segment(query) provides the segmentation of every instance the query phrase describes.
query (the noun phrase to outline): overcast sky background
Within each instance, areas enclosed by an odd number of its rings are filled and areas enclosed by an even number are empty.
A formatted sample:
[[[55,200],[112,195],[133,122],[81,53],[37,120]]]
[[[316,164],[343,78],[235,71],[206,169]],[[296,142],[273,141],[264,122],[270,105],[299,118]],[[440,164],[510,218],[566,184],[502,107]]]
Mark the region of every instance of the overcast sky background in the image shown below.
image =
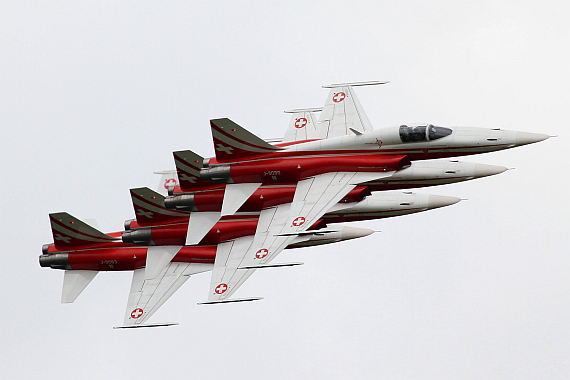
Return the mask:
[[[58,378],[201,379],[557,379],[570,378],[570,307],[568,113],[570,106],[570,11],[563,1],[324,1],[259,1],[157,2],[113,1],[0,1],[1,238],[4,245],[0,270],[0,379]],[[534,145],[462,159],[517,168],[499,175],[460,184],[417,190],[421,192],[470,198],[453,206],[409,216],[352,224],[383,231],[363,239],[314,248],[283,251],[278,261],[304,261],[304,267],[259,270],[239,291],[239,296],[264,296],[264,301],[231,305],[196,306],[206,299],[210,274],[193,276],[149,321],[180,321],[176,327],[132,330],[112,330],[122,323],[132,273],[101,272],[73,304],[60,305],[63,272],[38,267],[42,244],[52,242],[48,213],[66,211],[81,219],[96,218],[103,232],[122,230],[124,220],[134,217],[128,188],[158,185],[154,171],[174,168],[171,151],[189,149],[206,156],[213,155],[208,119],[227,117],[264,138],[282,137],[290,117],[283,110],[323,106],[328,91],[320,87],[331,83],[390,79],[390,85],[357,89],[357,95],[376,129],[411,122],[429,122],[444,126],[498,127],[560,136]]]

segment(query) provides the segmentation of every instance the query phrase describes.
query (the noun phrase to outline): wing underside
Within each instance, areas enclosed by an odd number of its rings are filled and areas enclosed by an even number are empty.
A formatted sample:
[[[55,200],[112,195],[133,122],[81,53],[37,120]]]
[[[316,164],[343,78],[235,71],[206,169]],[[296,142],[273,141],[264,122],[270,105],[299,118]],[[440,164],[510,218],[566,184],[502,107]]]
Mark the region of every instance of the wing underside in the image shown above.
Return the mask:
[[[213,266],[212,264],[170,262],[156,278],[149,279],[145,279],[145,268],[138,269],[133,272],[132,282],[123,327],[128,327],[143,326],[148,319],[186,282],[191,275],[211,270]]]
[[[240,238],[219,245],[217,250],[208,299],[211,302],[223,302],[234,293],[257,268],[265,266],[290,244],[301,242],[310,239],[310,235],[301,233],[308,229],[325,213],[358,184],[383,177],[390,176],[393,172],[383,173],[368,173],[336,172],[319,175],[299,182],[295,194],[293,202],[262,210],[255,235]]]

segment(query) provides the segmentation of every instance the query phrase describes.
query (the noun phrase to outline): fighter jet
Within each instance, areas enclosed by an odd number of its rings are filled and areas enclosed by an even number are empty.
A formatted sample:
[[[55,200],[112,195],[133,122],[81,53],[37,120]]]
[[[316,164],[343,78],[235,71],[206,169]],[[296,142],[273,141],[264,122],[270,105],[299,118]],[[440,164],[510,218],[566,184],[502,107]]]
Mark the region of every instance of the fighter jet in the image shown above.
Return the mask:
[[[353,85],[334,85],[318,122],[314,116],[315,110],[303,110],[302,117],[295,117],[282,143],[272,145],[227,119],[211,120],[216,158],[204,159],[190,151],[174,152],[178,178],[162,180],[161,184],[170,195],[167,199],[144,188],[131,190],[136,219],[125,222],[125,232],[104,234],[65,213],[50,214],[54,243],[45,246],[39,263],[43,266],[66,270],[62,302],[72,302],[87,285],[99,270],[133,270],[133,280],[125,317],[125,327],[156,326],[165,324],[145,324],[148,319],[192,274],[213,270],[208,299],[204,304],[251,301],[261,297],[229,298],[256,269],[296,265],[300,263],[271,263],[283,249],[325,244],[370,235],[371,230],[338,225],[337,223],[409,214],[456,203],[459,198],[400,192],[371,193],[378,190],[401,189],[461,181],[503,172],[507,168],[433,159],[499,150],[543,140],[549,136],[510,131],[436,127],[432,125],[405,125],[373,131],[352,90]]]
[[[191,213],[186,244],[197,243],[222,216],[233,214],[251,199],[263,199],[263,194],[256,194],[262,187],[277,186],[276,194],[290,193],[279,198],[278,204],[261,211],[255,242],[248,237],[234,239],[226,248],[219,265],[220,269],[214,273],[209,302],[223,302],[247,277],[257,267],[265,267],[288,243],[306,241],[305,231],[331,207],[356,188],[364,185],[370,190],[386,190],[392,178],[394,187],[401,185],[406,169],[412,168],[412,160],[420,160],[452,155],[465,155],[503,149],[542,140],[549,136],[506,131],[491,131],[479,128],[447,128],[420,126],[374,131],[364,121],[359,128],[364,132],[349,128],[353,135],[329,137],[338,130],[333,122],[328,123],[327,139],[310,139],[312,132],[302,136],[308,140],[271,145],[227,119],[211,120],[216,158],[203,160],[192,152],[188,158],[182,152],[174,153],[182,188],[186,187],[182,181],[188,181],[187,190],[208,189],[203,194],[197,193],[175,196],[167,200],[168,207],[189,207],[197,212],[196,200],[202,197],[215,198],[211,185],[224,182],[225,188],[217,190],[217,198],[213,203],[221,206],[221,212],[209,211]],[[347,97],[338,93],[331,94],[328,103],[339,109],[334,103],[342,103]],[[296,120],[295,128],[314,124],[314,119],[309,116],[310,122]],[[247,262],[248,272],[239,271],[235,263]],[[484,137],[497,133],[502,137],[494,138]],[[359,120],[366,121],[363,113],[359,113]],[[235,246],[237,257],[231,257]],[[223,283],[224,275],[231,284]],[[388,144],[383,144],[378,137],[382,137]],[[261,259],[258,250],[266,253]],[[452,169],[445,174],[457,174]],[[395,133],[398,139],[388,138]],[[356,102],[354,95],[348,98]],[[439,164],[431,162],[426,166]]]
[[[260,185],[296,183],[293,201],[261,211],[256,234],[219,244],[207,303],[236,302],[229,298],[256,269],[266,267],[288,245],[306,240],[305,231],[343,197],[358,186],[384,187],[398,171],[411,167],[413,161],[461,156],[496,151],[546,140],[549,135],[495,129],[435,126],[431,124],[409,125],[372,130],[367,119],[360,114],[360,128],[353,128],[347,116],[341,124],[345,130],[339,132],[333,117],[347,97],[348,91],[331,92],[325,108],[331,116],[324,132],[313,130],[288,136],[289,142],[271,145],[228,119],[211,119],[211,128],[216,157],[204,160],[199,172],[201,182],[226,183],[222,205],[232,202],[236,210]],[[315,124],[313,119],[295,119],[294,128],[301,129]]]
[[[332,208],[309,229],[315,234],[323,235],[333,232],[327,224],[377,219],[416,213],[454,204],[460,201],[458,197],[391,191],[371,194],[366,188],[357,188]],[[125,230],[121,236],[124,243],[128,244],[149,245],[185,245],[186,234],[191,213],[182,211],[173,211],[165,207],[165,197],[147,188],[130,189],[133,205],[136,215],[136,219],[125,220]],[[254,235],[257,228],[261,208],[256,211],[239,211],[233,215],[224,217],[200,240],[199,245],[214,245],[243,236]],[[353,237],[361,237],[369,235],[368,230],[364,229],[361,235],[356,236],[353,229]],[[158,272],[163,268],[156,268],[152,272]],[[317,239],[321,242],[327,239]]]
[[[132,283],[122,328],[166,326],[174,323],[145,323],[191,275],[213,270],[218,244],[241,237],[255,234],[259,218],[259,212],[243,212],[220,220],[198,245],[184,246],[189,217],[189,212],[168,210],[164,205],[164,197],[146,188],[131,189],[131,195],[136,218],[125,222],[125,231],[105,234],[66,213],[49,214],[55,243],[43,245],[40,266],[65,270],[61,302],[72,303],[100,271],[133,271]],[[286,248],[297,248],[334,243],[367,236],[375,232],[369,229],[338,225],[345,221],[351,221],[383,218],[420,212],[457,203],[460,198],[425,194],[390,192],[383,194],[364,196],[360,201],[357,195],[332,210],[307,231],[304,241],[292,244]],[[280,263],[272,266],[295,266],[303,263]],[[334,222],[336,226],[327,226]]]

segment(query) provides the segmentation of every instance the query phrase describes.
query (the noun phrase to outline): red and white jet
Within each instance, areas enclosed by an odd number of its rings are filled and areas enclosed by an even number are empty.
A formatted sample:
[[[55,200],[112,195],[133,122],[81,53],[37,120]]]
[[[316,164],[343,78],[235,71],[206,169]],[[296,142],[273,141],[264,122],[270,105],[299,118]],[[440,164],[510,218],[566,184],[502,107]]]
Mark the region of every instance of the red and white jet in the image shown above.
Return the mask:
[[[283,249],[329,243],[369,235],[372,230],[327,226],[332,223],[378,218],[422,211],[455,203],[460,198],[389,192],[382,191],[456,182],[501,173],[507,168],[438,159],[500,150],[544,140],[547,135],[479,128],[449,128],[430,125],[409,125],[373,130],[352,89],[356,85],[381,84],[377,82],[333,85],[318,122],[314,115],[315,109],[295,111],[283,141],[273,146],[227,119],[211,120],[216,158],[205,159],[190,151],[173,152],[178,176],[163,179],[161,184],[170,195],[167,199],[145,188],[130,190],[137,220],[126,221],[124,233],[104,234],[65,213],[50,214],[55,244],[44,246],[40,265],[66,270],[62,301],[72,303],[99,270],[134,270],[124,327],[150,326],[144,322],[193,274],[213,270],[207,303],[250,301],[260,297],[229,298],[257,268],[299,265],[299,263],[276,264],[271,262]]]
[[[307,239],[305,231],[333,206],[357,186],[366,186],[372,190],[383,189],[393,176],[411,166],[413,161],[468,155],[501,150],[545,140],[548,135],[496,129],[454,127],[450,128],[431,125],[402,126],[361,132],[348,126],[352,134],[334,137],[290,142],[276,145],[271,145],[228,119],[211,120],[211,128],[217,157],[204,161],[204,167],[200,169],[200,178],[203,182],[226,183],[222,207],[231,204],[230,210],[237,209],[259,186],[273,184],[296,184],[292,201],[261,211],[255,235],[236,239],[218,246],[209,295],[207,303],[235,302],[230,297],[256,269],[271,266],[270,262],[289,244]],[[347,98],[346,92],[331,93],[330,103],[343,103]],[[334,132],[336,124],[329,122],[327,136]],[[303,128],[313,123],[303,121],[298,127]],[[338,107],[333,105],[333,115]],[[258,252],[264,252],[261,258]]]
[[[198,245],[184,246],[190,213],[170,210],[164,206],[164,196],[145,188],[130,190],[136,219],[124,222],[126,231],[105,234],[66,213],[49,214],[55,243],[44,245],[40,261],[40,266],[65,270],[61,301],[65,303],[72,303],[91,281],[99,271],[133,271],[132,283],[122,328],[164,326],[173,323],[145,323],[190,276],[213,269],[218,245],[231,240],[255,234],[259,220],[259,212],[240,212],[235,215],[222,218]],[[295,248],[333,243],[371,235],[372,230],[339,225],[329,228],[328,223],[382,218],[414,213],[458,203],[459,198],[424,194],[388,192],[360,200],[356,197],[325,214],[306,234],[307,239],[290,245],[286,248]],[[273,266],[294,266],[302,263],[284,263]],[[268,252],[262,251],[256,254],[261,259]]]

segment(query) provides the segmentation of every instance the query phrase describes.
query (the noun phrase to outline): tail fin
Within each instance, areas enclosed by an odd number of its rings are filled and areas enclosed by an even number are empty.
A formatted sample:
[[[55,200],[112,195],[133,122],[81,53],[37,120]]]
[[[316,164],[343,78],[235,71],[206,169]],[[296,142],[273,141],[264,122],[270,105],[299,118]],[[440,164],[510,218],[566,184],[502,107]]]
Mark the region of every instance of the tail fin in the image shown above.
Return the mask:
[[[290,123],[282,141],[284,143],[300,141],[318,138],[317,127],[317,122],[315,116],[315,112],[322,111],[322,108],[313,108],[309,109],[298,109],[290,111],[284,111],[287,113],[291,113],[292,115]]]
[[[180,187],[183,192],[193,191],[193,190],[207,186],[212,186],[212,182],[203,182],[200,178],[200,171],[203,166],[203,157],[189,150],[181,151],[173,152],[174,159],[179,180]]]
[[[163,195],[166,195],[169,189],[179,185],[179,181],[175,170],[168,170],[164,171],[154,172],[154,174],[160,174],[161,176],[158,187],[157,186],[157,191]]]
[[[220,161],[232,160],[265,153],[269,153],[283,149],[272,145],[246,130],[227,118],[215,119],[211,120],[211,128],[217,160]]]
[[[389,83],[387,82],[372,81],[374,82],[362,82],[335,84],[322,87],[331,89],[319,120],[319,138],[328,138],[348,135],[352,133],[350,129],[354,130],[361,133],[374,130],[361,105],[352,87],[383,84]]]
[[[189,213],[166,209],[164,205],[164,196],[161,195],[145,187],[130,190],[132,200],[137,222],[140,224],[144,224],[168,221],[170,220],[188,217]]]
[[[118,239],[108,235],[107,235],[65,212],[53,213],[49,215],[55,246],[59,249],[63,249],[90,244],[111,242]]]

